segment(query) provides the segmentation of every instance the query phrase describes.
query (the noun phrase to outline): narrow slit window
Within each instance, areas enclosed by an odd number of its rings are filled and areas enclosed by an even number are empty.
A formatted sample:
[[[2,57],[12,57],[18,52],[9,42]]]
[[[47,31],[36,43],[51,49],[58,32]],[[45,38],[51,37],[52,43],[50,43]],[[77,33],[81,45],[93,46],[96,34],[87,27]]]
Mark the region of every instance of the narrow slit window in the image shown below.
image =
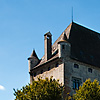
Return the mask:
[[[79,65],[78,64],[74,64],[74,68],[79,68]]]
[[[62,45],[62,49],[65,49],[65,45]]]
[[[88,68],[88,72],[92,73],[92,68]]]

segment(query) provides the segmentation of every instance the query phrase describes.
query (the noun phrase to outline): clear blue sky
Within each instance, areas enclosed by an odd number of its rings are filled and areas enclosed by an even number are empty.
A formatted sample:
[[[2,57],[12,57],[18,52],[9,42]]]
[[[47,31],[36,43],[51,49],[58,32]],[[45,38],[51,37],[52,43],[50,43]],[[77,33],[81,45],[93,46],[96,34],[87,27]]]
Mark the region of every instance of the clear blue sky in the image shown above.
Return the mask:
[[[20,89],[23,86],[29,83],[28,63],[27,59],[31,54],[34,47],[40,59],[43,56],[44,52],[44,39],[43,35],[50,30],[53,35],[53,42],[57,39],[64,30],[71,22],[71,10],[73,5],[74,12],[73,13],[74,17],[74,21],[80,24],[89,28],[98,31],[96,32],[100,32],[100,1],[98,0],[0,0],[0,100],[14,100],[13,89],[13,88],[18,89],[16,88]]]

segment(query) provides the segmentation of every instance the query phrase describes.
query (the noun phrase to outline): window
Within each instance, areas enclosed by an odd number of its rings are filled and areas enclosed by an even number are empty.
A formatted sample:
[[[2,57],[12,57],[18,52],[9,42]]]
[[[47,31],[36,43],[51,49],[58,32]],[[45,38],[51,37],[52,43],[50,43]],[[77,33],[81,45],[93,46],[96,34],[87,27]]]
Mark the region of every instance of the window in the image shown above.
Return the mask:
[[[92,73],[92,69],[90,68],[88,68],[88,72]]]
[[[74,68],[79,68],[79,65],[78,64],[74,64]]]
[[[73,89],[79,89],[79,87],[81,83],[81,79],[75,78],[73,78]]]
[[[65,49],[65,45],[62,45],[62,49]]]
[[[33,61],[31,61],[31,64],[33,64]]]
[[[60,66],[58,65],[60,64],[56,63],[56,67]]]
[[[48,67],[48,72],[50,69],[50,67]]]
[[[36,75],[36,71],[34,74],[34,78]]]
[[[41,75],[43,72],[43,70],[41,70]]]

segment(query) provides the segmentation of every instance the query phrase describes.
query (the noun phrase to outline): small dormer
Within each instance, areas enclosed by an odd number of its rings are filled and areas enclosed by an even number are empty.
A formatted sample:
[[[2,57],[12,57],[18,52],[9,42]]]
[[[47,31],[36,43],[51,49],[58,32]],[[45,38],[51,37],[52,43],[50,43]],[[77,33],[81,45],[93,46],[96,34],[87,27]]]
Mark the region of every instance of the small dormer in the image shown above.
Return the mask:
[[[38,58],[36,53],[34,49],[31,55],[28,59],[29,63],[29,72],[30,72],[32,68],[36,66],[39,62],[39,58]]]
[[[71,48],[70,44],[67,40],[67,37],[65,33],[64,33],[62,38],[58,43],[58,48],[59,58],[61,58],[65,57],[70,56],[70,48]]]

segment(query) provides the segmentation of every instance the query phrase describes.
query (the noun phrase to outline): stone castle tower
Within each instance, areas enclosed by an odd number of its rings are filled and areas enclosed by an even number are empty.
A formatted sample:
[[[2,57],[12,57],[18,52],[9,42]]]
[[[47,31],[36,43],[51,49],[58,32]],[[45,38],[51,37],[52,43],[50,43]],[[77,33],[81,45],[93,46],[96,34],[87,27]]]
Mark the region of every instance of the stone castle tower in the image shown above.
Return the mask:
[[[99,62],[100,56],[100,45],[99,47],[100,41],[100,34],[87,28],[80,25],[74,22],[72,22],[64,31],[56,41],[55,41],[52,46],[52,34],[49,32],[44,35],[44,48],[45,52],[43,57],[40,60],[37,56],[34,49],[30,57],[28,58],[29,64],[30,83],[32,83],[33,79],[37,79],[37,77],[42,76],[42,78],[48,77],[49,79],[52,75],[53,77],[53,78],[57,80],[58,78],[60,83],[65,86],[65,89],[66,93],[69,92],[71,96],[74,92],[75,94],[75,90],[79,88],[79,87],[86,79],[91,78],[91,80],[98,79],[96,80],[100,81],[100,60]]]

